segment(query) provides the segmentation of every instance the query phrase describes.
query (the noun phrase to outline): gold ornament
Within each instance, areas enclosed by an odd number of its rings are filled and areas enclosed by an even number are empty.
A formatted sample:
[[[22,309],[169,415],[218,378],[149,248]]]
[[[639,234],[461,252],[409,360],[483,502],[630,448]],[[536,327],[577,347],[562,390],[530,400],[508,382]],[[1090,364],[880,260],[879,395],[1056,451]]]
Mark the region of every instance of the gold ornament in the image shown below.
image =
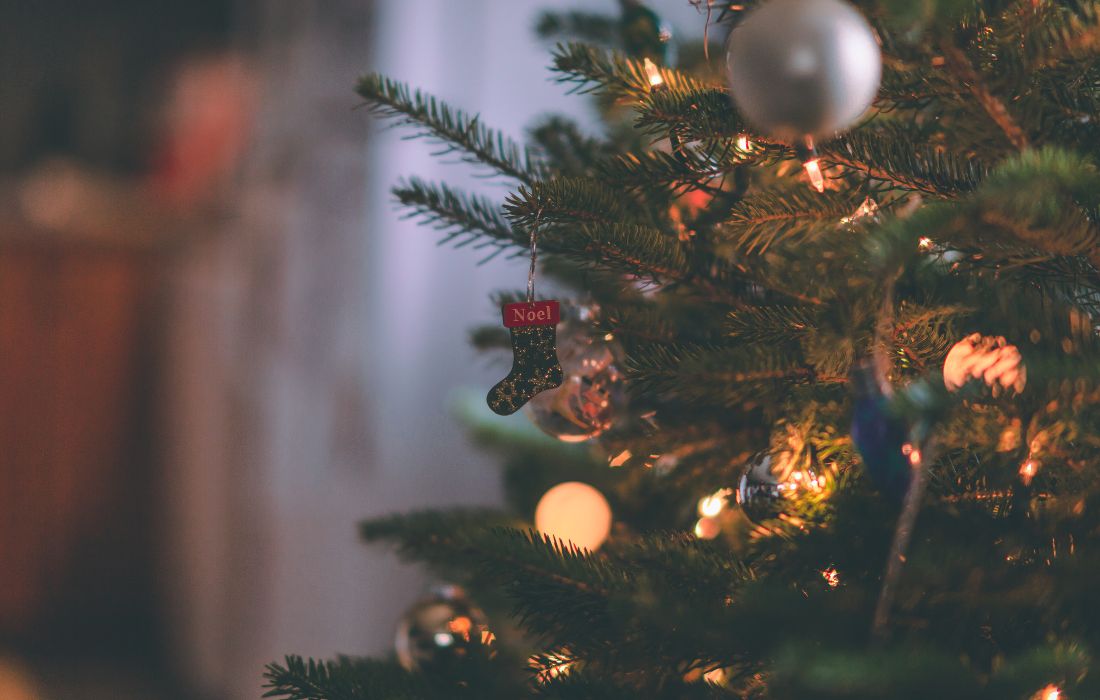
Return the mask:
[[[948,353],[944,363],[943,373],[945,386],[950,391],[956,391],[972,379],[979,379],[992,389],[993,395],[997,396],[1006,391],[1021,393],[1026,386],[1027,374],[1019,350],[1000,336],[984,336],[975,332],[955,344]]]

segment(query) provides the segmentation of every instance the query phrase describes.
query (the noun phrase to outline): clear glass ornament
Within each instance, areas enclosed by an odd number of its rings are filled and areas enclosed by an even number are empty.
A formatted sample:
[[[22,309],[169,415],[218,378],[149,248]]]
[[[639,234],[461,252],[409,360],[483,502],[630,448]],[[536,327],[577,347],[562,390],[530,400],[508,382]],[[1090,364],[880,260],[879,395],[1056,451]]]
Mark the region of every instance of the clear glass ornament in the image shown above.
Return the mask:
[[[405,669],[460,678],[465,665],[492,658],[495,653],[493,633],[489,630],[486,615],[466,598],[464,593],[458,586],[444,586],[436,590],[432,596],[416,603],[407,611],[399,622],[395,642],[395,650],[399,662]]]
[[[625,390],[623,376],[616,364],[614,345],[610,338],[595,334],[589,314],[582,310],[577,318],[565,319],[557,326],[558,358],[563,369],[564,380],[560,387],[537,394],[524,408],[534,424],[549,435],[566,442],[581,442],[597,436],[611,428],[625,404]]]

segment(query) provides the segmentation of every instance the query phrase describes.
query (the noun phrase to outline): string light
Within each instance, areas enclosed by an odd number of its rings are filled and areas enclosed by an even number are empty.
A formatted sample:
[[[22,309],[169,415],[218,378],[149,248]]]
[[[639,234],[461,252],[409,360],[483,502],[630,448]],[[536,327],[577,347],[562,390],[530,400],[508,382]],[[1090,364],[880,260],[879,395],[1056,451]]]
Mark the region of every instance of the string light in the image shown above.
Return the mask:
[[[699,500],[697,508],[699,515],[705,517],[713,517],[720,514],[727,504],[727,499],[734,491],[729,488],[723,488]]]
[[[918,249],[922,251],[927,251],[931,249],[933,245],[933,241],[928,237],[920,237],[918,241]]]
[[[877,203],[871,196],[867,196],[857,209],[850,215],[841,219],[840,222],[842,225],[851,223],[863,218],[876,215],[879,208]]]
[[[643,65],[651,90],[656,90],[664,85],[664,80],[659,69],[649,58],[645,58]]]
[[[721,525],[719,521],[716,517],[702,517],[696,523],[693,531],[696,537],[700,539],[708,540],[716,538],[721,533]]]
[[[743,151],[747,151],[751,149],[752,145],[747,134],[741,134],[737,136],[736,142],[737,148]]]
[[[907,456],[912,467],[916,467],[921,464],[922,454],[919,448],[910,443],[905,443],[902,447],[902,454]]]
[[[1033,478],[1037,473],[1039,465],[1035,459],[1030,457],[1024,461],[1019,470],[1019,475],[1024,486],[1029,486]]]
[[[834,588],[838,587],[840,583],[840,579],[839,574],[835,567],[830,567],[820,572],[826,583],[829,587]]]
[[[632,456],[632,452],[628,449],[624,449],[623,451],[613,457],[609,458],[609,466],[613,468],[619,467],[626,463]]]
[[[812,187],[821,194],[825,189],[825,183],[824,176],[822,172],[816,147],[812,136],[807,135],[802,142],[795,145],[795,152],[802,164]]]
[[[817,192],[822,193],[825,191],[825,183],[823,174],[821,170],[818,158],[813,158],[803,163],[804,169],[809,179],[811,185]]]
[[[1033,697],[1037,700],[1064,700],[1060,690],[1057,686],[1050,684],[1041,690]]]

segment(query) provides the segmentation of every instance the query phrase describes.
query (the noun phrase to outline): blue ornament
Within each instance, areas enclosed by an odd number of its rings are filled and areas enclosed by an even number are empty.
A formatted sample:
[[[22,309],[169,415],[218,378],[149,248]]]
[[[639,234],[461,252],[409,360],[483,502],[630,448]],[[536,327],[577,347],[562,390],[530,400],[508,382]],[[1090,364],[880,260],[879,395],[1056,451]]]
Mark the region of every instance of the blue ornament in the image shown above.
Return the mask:
[[[852,439],[860,454],[868,477],[874,486],[885,495],[899,500],[903,499],[910,485],[912,468],[920,461],[920,449],[912,442],[910,428],[902,418],[890,410],[891,392],[889,386],[877,374],[872,362],[863,362],[853,367],[852,382],[855,392],[855,401],[851,431]]]

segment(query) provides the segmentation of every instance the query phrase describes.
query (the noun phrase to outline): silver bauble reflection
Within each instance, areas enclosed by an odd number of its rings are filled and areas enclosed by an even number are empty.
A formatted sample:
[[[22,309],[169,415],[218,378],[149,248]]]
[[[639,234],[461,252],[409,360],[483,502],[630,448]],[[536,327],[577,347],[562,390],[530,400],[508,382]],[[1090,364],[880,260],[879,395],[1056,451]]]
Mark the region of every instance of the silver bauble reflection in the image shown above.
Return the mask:
[[[828,136],[853,124],[874,101],[881,77],[881,51],[870,25],[856,9],[842,0],[768,0],[748,15],[731,33],[727,45],[727,66],[730,89],[738,109],[749,122],[767,134],[789,143],[799,142],[807,136]]]
[[[549,435],[566,442],[581,442],[592,438],[609,429],[621,413],[626,398],[623,376],[616,363],[614,344],[602,335],[596,334],[589,314],[582,309],[578,317],[564,318],[557,327],[557,353],[563,372],[563,382],[560,387],[538,393],[524,408],[534,424]]]
[[[755,523],[778,517],[786,508],[785,502],[804,495],[809,491],[821,491],[825,481],[819,478],[813,467],[812,456],[800,458],[793,453],[784,451],[774,457],[770,454],[765,454],[751,462],[743,473],[736,492],[736,501],[746,516]]]
[[[407,611],[399,622],[395,642],[395,650],[399,662],[406,670],[423,672],[455,678],[461,677],[465,666],[490,659],[495,654],[494,637],[488,626],[486,616],[466,598],[464,592],[456,586],[442,586],[433,595],[416,603]]]
[[[772,455],[764,455],[761,459],[754,461],[745,469],[736,492],[736,500],[747,517],[755,523],[775,517],[782,511],[780,505],[784,495],[779,477],[772,471]]]

